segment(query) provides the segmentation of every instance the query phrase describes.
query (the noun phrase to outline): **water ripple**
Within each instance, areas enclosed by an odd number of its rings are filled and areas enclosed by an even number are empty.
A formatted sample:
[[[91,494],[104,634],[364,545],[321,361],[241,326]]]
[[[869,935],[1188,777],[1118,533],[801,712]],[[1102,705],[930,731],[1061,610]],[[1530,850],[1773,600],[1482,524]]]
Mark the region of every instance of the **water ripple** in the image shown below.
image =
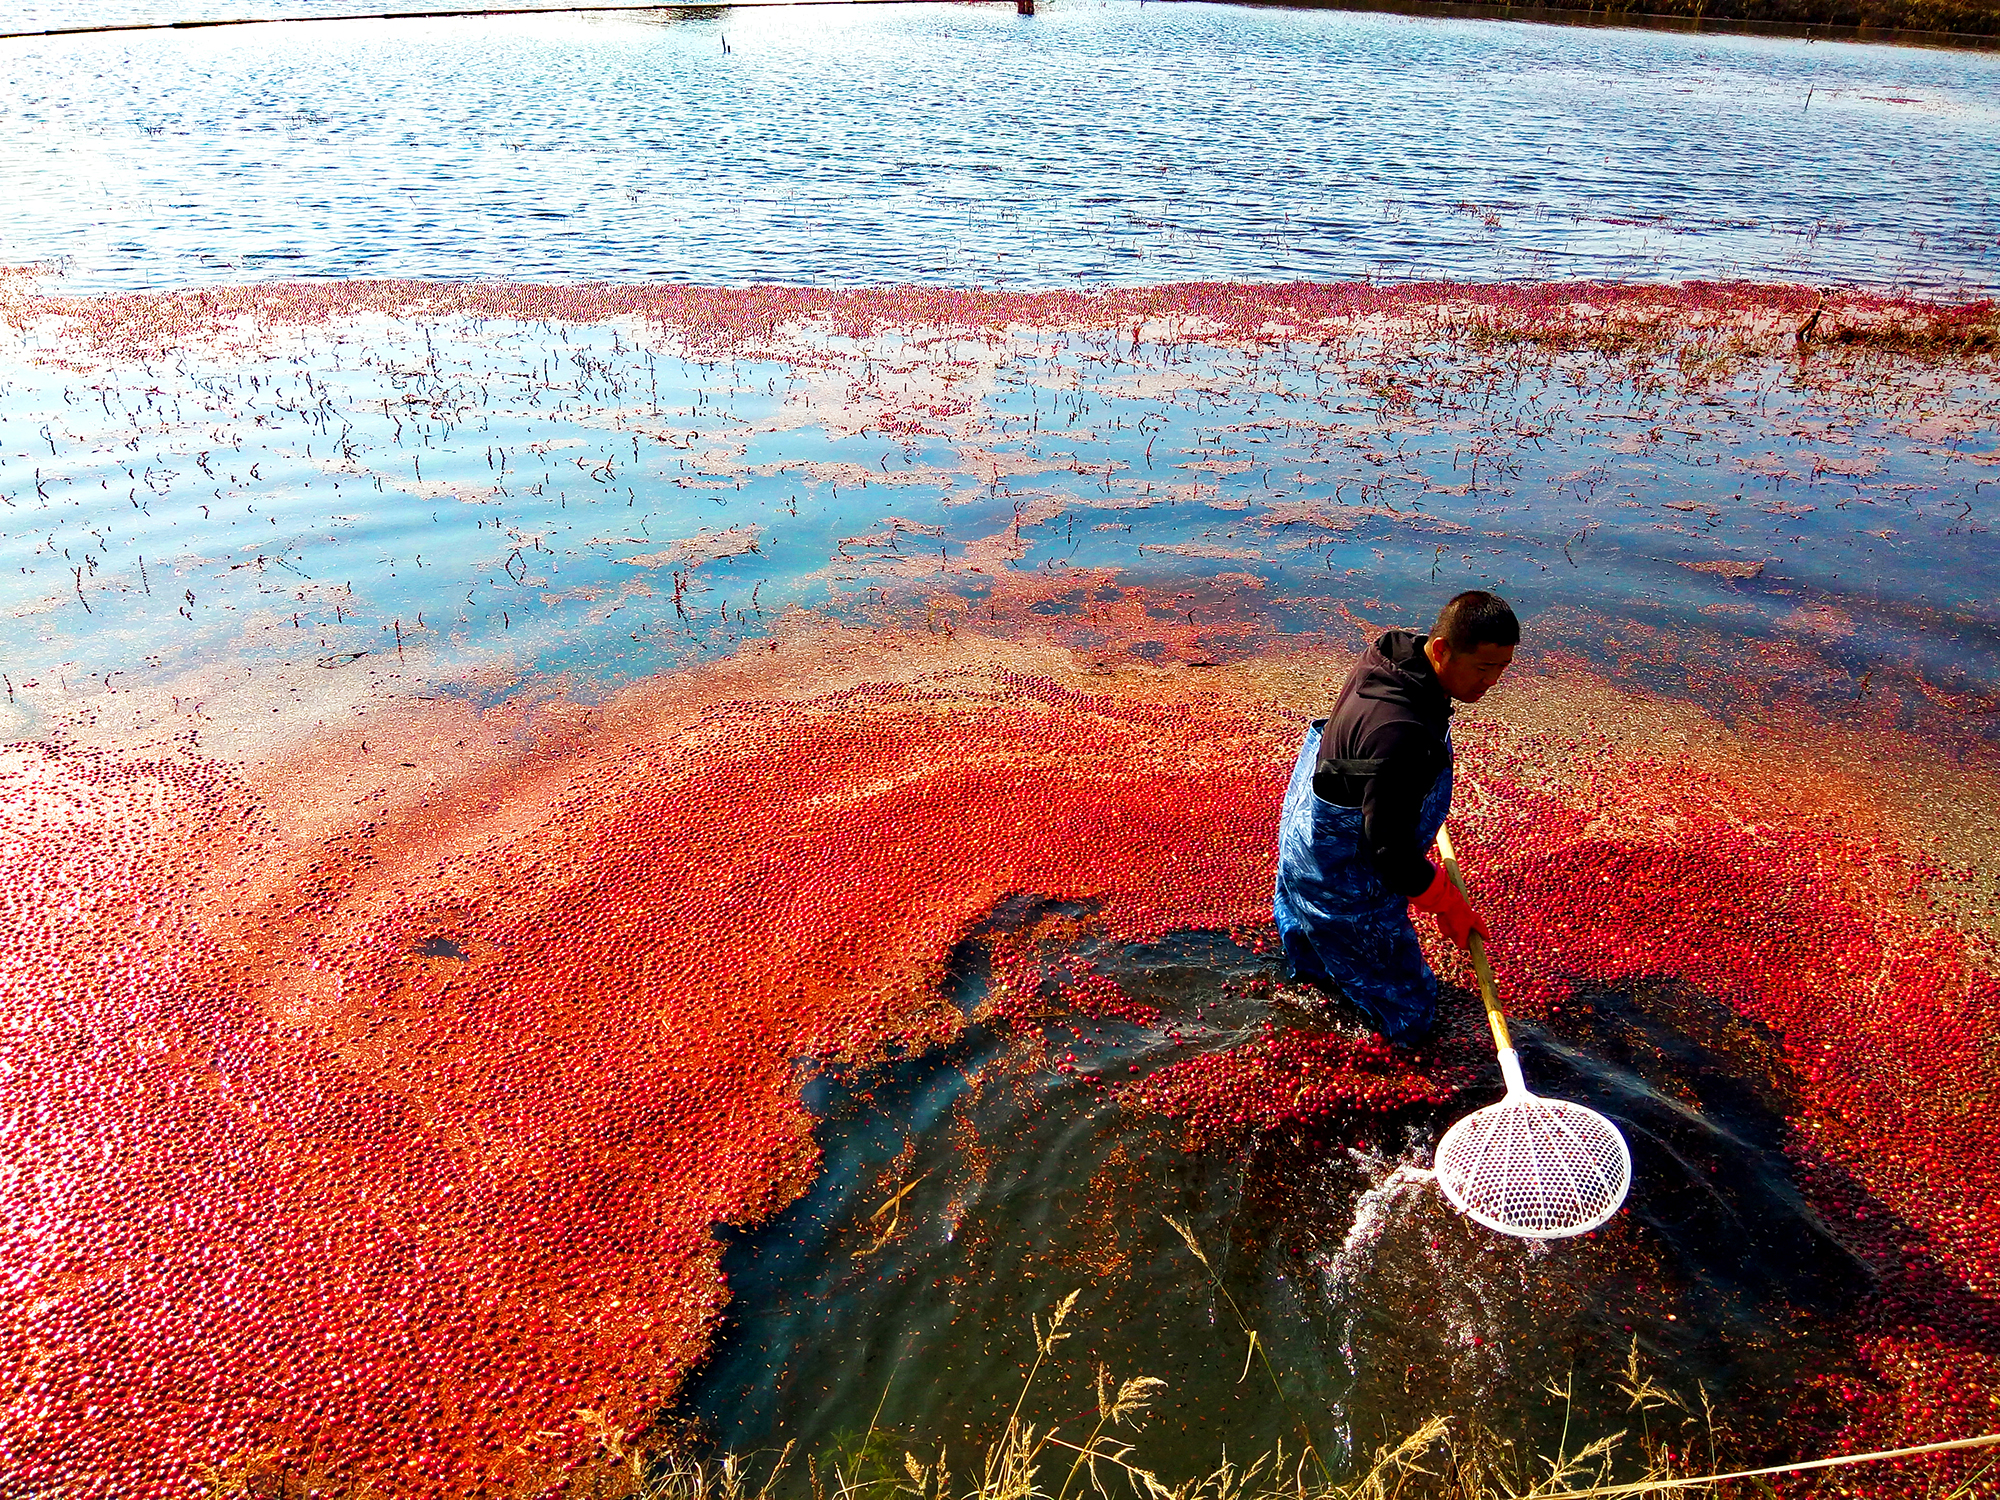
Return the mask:
[[[1360,14],[1056,1],[1030,22],[999,6],[844,7],[301,25],[5,42],[17,85],[0,103],[0,195],[35,208],[0,227],[0,263],[54,262],[78,291],[193,283],[373,276],[635,281],[1049,285],[1360,277],[1753,277],[1979,291],[2000,285],[2000,58],[1980,54]],[[26,24],[79,20],[82,0],[43,0]]]

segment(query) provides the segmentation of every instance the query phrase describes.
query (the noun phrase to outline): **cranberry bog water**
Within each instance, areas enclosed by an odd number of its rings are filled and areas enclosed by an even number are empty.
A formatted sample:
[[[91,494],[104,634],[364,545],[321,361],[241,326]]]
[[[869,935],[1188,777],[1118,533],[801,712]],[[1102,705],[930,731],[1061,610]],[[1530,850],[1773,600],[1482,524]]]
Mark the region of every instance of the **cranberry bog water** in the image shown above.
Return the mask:
[[[1034,1318],[1083,1293],[1039,1396],[1048,1423],[1087,1408],[1096,1367],[1166,1379],[1136,1451],[1164,1475],[1286,1445],[1342,1474],[1432,1415],[1528,1448],[1551,1430],[1632,1431],[1635,1377],[1683,1403],[1646,1416],[1654,1461],[1697,1471],[1979,1434],[2000,1403],[1994,936],[1996,403],[1993,306],[1753,285],[1192,285],[1083,295],[345,283],[76,299],[21,278],[7,295],[5,874],[5,1467],[27,1494],[179,1495],[208,1465],[423,1496],[557,1488],[616,1431],[674,1421],[720,1449],[973,1454],[1016,1400]],[[1282,986],[1269,925],[1275,814],[1297,740],[1362,642],[1474,584],[1505,592],[1528,625],[1518,672],[1460,723],[1459,834],[1533,1080],[1617,1118],[1636,1155],[1631,1205],[1592,1237],[1540,1249],[1469,1226],[1410,1174],[1447,1123],[1498,1091],[1461,960],[1445,950],[1446,1035],[1411,1057]],[[1957,1483],[1977,1456],[1847,1476],[1854,1494]]]
[[[2000,956],[1995,953],[2000,627],[1996,58],[1971,54],[1310,11],[1049,3],[360,21],[3,40],[17,83],[1,107],[0,347],[0,1495],[771,1496],[1013,1500],[1208,1480],[1215,1497],[1553,1494],[2000,1432]],[[1477,585],[1506,595],[1527,632],[1508,680],[1456,722],[1458,839],[1532,1086],[1609,1114],[1632,1143],[1631,1201],[1597,1233],[1540,1248],[1468,1224],[1422,1176],[1442,1129],[1501,1090],[1464,961],[1440,945],[1441,1035],[1409,1054],[1284,982],[1269,921],[1278,806],[1300,738],[1364,643]],[[1784,1495],[1991,1494],[1982,1452],[1954,1451],[1757,1481]],[[19,25],[204,18],[192,0],[32,0]],[[259,15],[326,13],[330,0],[257,0]]]

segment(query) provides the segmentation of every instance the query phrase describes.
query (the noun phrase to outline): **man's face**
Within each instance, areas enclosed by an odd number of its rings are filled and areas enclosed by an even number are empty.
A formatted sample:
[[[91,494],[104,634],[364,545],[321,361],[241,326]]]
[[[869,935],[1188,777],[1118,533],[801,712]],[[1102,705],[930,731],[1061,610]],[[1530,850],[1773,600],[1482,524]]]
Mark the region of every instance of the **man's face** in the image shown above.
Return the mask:
[[[1434,639],[1426,642],[1425,650],[1440,684],[1452,699],[1467,703],[1477,702],[1501,677],[1513,659],[1516,648],[1510,645],[1483,644],[1468,652],[1454,652],[1441,641]]]

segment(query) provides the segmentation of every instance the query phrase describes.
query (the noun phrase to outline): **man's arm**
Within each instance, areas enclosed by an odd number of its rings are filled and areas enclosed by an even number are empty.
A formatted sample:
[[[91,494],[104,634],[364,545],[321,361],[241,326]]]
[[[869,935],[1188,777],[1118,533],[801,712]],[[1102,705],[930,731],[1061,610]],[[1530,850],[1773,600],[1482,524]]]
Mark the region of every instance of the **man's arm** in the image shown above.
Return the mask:
[[[1371,736],[1366,754],[1383,762],[1381,770],[1364,784],[1362,802],[1364,843],[1386,889],[1408,898],[1418,896],[1431,886],[1437,871],[1417,842],[1417,829],[1423,804],[1435,781],[1437,770],[1418,727],[1395,724]]]

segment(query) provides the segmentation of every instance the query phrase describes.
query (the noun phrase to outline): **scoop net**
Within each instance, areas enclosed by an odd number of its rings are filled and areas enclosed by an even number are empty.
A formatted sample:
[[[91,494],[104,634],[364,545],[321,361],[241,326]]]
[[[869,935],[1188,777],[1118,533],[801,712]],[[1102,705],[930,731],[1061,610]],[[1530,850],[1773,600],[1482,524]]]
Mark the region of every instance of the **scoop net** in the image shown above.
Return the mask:
[[[1510,1089],[1507,1099],[1462,1118],[1447,1131],[1436,1150],[1435,1169],[1439,1187],[1455,1207],[1479,1223],[1502,1233],[1531,1238],[1558,1238],[1582,1233],[1604,1224],[1622,1205],[1631,1182],[1631,1155],[1622,1135],[1607,1118],[1583,1106]]]

